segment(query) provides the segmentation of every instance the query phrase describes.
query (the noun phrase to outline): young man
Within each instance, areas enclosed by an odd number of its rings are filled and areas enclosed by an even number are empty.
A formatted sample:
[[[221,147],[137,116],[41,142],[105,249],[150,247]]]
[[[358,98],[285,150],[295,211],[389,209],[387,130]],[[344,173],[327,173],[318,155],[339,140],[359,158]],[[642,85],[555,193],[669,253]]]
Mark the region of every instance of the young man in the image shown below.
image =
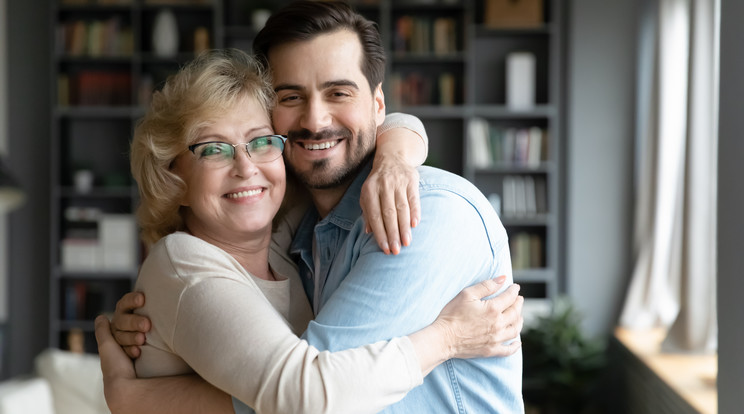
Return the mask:
[[[443,306],[463,288],[504,273],[511,284],[511,269],[506,232],[484,195],[464,179],[437,169],[421,167],[419,187],[423,217],[414,230],[416,242],[395,256],[386,255],[366,231],[359,204],[362,185],[371,168],[377,127],[386,116],[382,84],[384,73],[384,53],[376,27],[341,4],[321,2],[295,2],[271,17],[254,43],[256,53],[266,59],[272,71],[279,102],[273,113],[275,132],[288,135],[285,161],[298,180],[308,188],[313,202],[298,227],[290,248],[317,316],[303,337],[320,350],[340,350],[410,333],[433,321]],[[524,412],[521,393],[521,354],[516,343],[504,346],[503,358],[448,360],[426,377],[423,384],[385,411],[393,413],[448,412]],[[164,392],[164,401],[174,404],[185,390],[170,386],[173,393]],[[521,317],[510,318],[514,338],[521,328]],[[521,300],[506,311],[521,313]],[[108,360],[101,357],[106,378]],[[234,401],[237,413],[246,408]]]

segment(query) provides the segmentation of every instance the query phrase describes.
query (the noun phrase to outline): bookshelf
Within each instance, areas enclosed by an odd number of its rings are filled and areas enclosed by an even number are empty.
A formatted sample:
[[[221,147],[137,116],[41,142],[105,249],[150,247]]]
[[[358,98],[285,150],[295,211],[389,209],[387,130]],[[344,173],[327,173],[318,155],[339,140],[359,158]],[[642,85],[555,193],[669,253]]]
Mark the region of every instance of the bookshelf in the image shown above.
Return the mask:
[[[56,0],[51,6],[52,51],[51,84],[56,86],[51,93],[51,193],[50,346],[69,349],[68,340],[82,333],[85,352],[96,352],[92,321],[99,312],[113,310],[118,299],[132,288],[143,252],[138,237],[134,215],[138,192],[129,171],[128,151],[134,125],[143,114],[151,93],[166,77],[200,50],[207,47],[221,47],[222,2],[207,0]],[[175,30],[168,39],[171,50],[165,50],[153,40],[155,29],[164,14],[175,23]]]
[[[463,176],[478,186],[497,208],[510,237],[515,281],[523,286],[521,292],[527,299],[525,314],[540,310],[562,291],[563,199],[563,34],[563,0],[543,0],[540,7],[515,20],[497,10],[506,3],[528,5],[535,0],[522,0],[516,3],[499,0],[357,0],[351,2],[359,12],[378,23],[388,55],[385,93],[389,112],[402,111],[416,115],[425,123],[430,140],[429,163]],[[202,47],[234,47],[249,51],[262,18],[289,1],[233,0],[57,0],[52,7],[52,84],[57,86],[50,98],[52,109],[52,194],[51,198],[50,345],[65,348],[68,332],[83,330],[88,351],[95,349],[91,316],[101,310],[111,310],[120,296],[131,289],[143,251],[135,235],[114,249],[127,251],[116,266],[104,264],[105,228],[118,225],[129,235],[135,209],[137,193],[129,172],[127,152],[134,124],[141,117],[151,91]],[[178,25],[177,50],[165,56],[152,45],[152,32],[162,10],[170,9]],[[527,88],[514,88],[510,57],[527,52],[529,59],[511,62],[532,72]],[[76,182],[79,171],[94,178],[90,188]],[[527,106],[513,99],[514,92],[528,90]]]
[[[389,54],[385,90],[389,111],[402,111],[416,115],[425,123],[430,140],[429,164],[460,174],[475,184],[492,202],[499,213],[509,235],[515,281],[523,286],[521,292],[526,297],[525,316],[545,311],[551,302],[562,290],[563,204],[562,200],[563,140],[563,1],[556,0],[508,2],[499,0],[396,2],[380,0],[377,17]],[[519,7],[512,16],[503,12],[510,7]]]
[[[563,204],[562,200],[563,92],[563,1],[447,0],[357,0],[351,2],[357,11],[378,23],[388,56],[384,89],[389,112],[401,111],[417,115],[424,123],[431,141],[428,163],[463,176],[479,187],[495,204],[510,237],[515,280],[522,285],[522,293],[528,298],[527,313],[544,311],[550,300],[562,291]],[[282,3],[228,2],[225,6],[225,45],[250,50],[257,28],[251,21],[253,10],[265,8],[274,9]]]

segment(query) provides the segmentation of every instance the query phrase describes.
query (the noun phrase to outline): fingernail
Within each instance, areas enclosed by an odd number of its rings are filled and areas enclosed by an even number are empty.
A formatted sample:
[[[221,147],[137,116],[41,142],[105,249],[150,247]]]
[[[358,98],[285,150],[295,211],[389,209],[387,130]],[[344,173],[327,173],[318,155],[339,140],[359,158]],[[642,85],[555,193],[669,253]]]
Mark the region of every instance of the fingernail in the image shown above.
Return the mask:
[[[497,283],[501,284],[505,282],[506,278],[506,276],[505,275],[501,275],[495,279]]]
[[[392,249],[391,249],[394,255],[397,255],[400,251],[400,246],[399,242],[395,241],[397,242],[393,242],[392,247]]]
[[[419,221],[417,218],[413,218],[415,219],[412,219],[411,225],[412,227],[416,227],[418,225]]]
[[[383,242],[382,245],[382,249],[385,254],[389,254],[390,252],[389,246],[387,242]]]

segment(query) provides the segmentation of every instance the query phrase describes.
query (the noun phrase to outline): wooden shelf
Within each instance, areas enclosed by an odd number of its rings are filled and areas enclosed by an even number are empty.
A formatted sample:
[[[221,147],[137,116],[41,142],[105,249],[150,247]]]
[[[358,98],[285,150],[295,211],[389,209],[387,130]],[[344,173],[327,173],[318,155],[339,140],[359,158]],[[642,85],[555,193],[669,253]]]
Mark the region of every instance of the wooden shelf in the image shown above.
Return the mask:
[[[657,376],[659,380],[670,387],[690,406],[693,411],[703,414],[717,414],[717,390],[716,381],[718,361],[717,354],[699,354],[665,353],[661,352],[661,344],[666,334],[666,330],[660,328],[644,329],[630,329],[619,327],[615,329],[614,337]]]

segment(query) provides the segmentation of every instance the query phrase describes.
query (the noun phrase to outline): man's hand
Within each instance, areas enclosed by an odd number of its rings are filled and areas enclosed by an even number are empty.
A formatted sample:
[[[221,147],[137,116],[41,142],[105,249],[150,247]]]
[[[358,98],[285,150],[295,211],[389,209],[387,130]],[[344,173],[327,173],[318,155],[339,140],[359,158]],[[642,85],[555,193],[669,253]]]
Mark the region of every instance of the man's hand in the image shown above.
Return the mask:
[[[382,251],[386,254],[399,254],[401,246],[408,246],[412,241],[411,228],[416,226],[420,220],[421,214],[421,209],[419,197],[419,172],[407,162],[402,156],[391,155],[385,155],[378,153],[373,163],[372,171],[363,185],[360,200],[366,225],[366,232],[373,232],[376,240]]]
[[[111,332],[112,327],[105,316],[98,316],[95,321],[95,332],[103,377],[105,399],[112,414],[125,413],[147,414],[152,413],[163,414],[176,413],[180,414],[197,413],[234,413],[231,397],[194,374],[141,379],[137,377],[132,361],[116,341]]]
[[[146,316],[133,314],[134,310],[143,306],[145,302],[144,294],[140,292],[129,292],[122,297],[117,303],[114,315],[111,322],[112,327],[113,337],[124,350],[130,358],[138,358],[141,351],[139,347],[145,343],[146,338],[145,334],[151,329],[151,322]]]

